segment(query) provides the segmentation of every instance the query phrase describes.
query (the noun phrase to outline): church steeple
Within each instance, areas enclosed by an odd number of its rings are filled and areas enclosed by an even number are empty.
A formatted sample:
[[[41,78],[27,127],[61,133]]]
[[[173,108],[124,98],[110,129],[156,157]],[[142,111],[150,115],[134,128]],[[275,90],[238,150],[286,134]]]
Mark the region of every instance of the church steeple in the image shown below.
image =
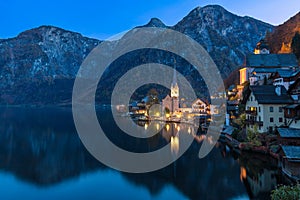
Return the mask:
[[[179,88],[177,82],[176,72],[176,68],[174,66],[173,76],[173,80],[171,86],[171,97],[179,98]]]

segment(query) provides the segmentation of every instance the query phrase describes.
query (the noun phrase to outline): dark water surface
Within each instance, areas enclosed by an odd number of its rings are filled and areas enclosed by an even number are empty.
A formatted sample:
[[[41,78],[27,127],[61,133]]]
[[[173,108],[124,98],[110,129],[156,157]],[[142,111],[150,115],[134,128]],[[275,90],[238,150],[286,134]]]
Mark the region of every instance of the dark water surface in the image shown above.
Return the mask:
[[[219,142],[210,154],[202,160],[197,157],[201,142],[195,141],[189,149],[179,160],[167,167],[158,171],[142,174],[133,174],[118,172],[103,165],[90,155],[80,141],[75,129],[70,108],[1,108],[0,110],[0,199],[82,199],[86,198],[95,199],[247,199],[251,198],[262,199],[268,198],[270,190],[283,181],[275,161],[267,157],[248,154],[238,155],[233,153],[223,144]],[[133,148],[137,150],[154,149],[169,143],[174,130],[179,130],[177,126],[181,126],[180,131],[192,132],[189,128],[182,125],[169,124],[168,131],[162,131],[150,140],[146,142],[136,142],[116,137],[118,131],[108,115],[105,124],[110,138],[123,148]],[[180,147],[173,144],[170,150],[176,153]],[[102,109],[101,114],[104,119],[106,111]]]

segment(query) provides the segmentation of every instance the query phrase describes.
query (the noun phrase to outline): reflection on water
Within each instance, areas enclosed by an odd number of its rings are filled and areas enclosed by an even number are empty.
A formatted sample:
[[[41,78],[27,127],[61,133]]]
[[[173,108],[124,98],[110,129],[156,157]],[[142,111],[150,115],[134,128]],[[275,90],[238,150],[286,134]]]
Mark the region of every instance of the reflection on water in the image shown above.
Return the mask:
[[[71,109],[67,108],[39,108],[35,109],[23,108],[0,108],[0,178],[2,185],[0,199],[18,199],[22,198],[37,199],[71,198],[76,199],[90,198],[113,199],[117,198],[128,199],[231,199],[242,197],[248,199],[248,195],[255,198],[264,197],[278,183],[282,181],[276,168],[269,161],[267,165],[264,161],[259,162],[260,158],[255,158],[254,164],[251,156],[240,157],[231,153],[222,143],[217,143],[216,148],[204,159],[198,159],[198,153],[202,140],[207,139],[204,135],[198,134],[196,128],[188,124],[169,123],[164,125],[158,122],[152,126],[162,130],[150,139],[139,140],[132,138],[127,138],[126,134],[121,134],[119,129],[112,122],[110,117],[105,118],[104,126],[110,137],[115,143],[123,148],[140,152],[152,151],[170,143],[171,147],[170,152],[176,155],[180,151],[181,139],[182,134],[189,134],[195,138],[193,144],[183,156],[174,163],[163,169],[154,172],[142,174],[132,174],[117,172],[106,167],[93,158],[86,150],[78,137],[73,123]],[[144,129],[146,130],[151,127],[144,123]],[[105,116],[105,110],[100,114]]]
[[[251,198],[258,199],[256,198],[265,199],[269,199],[270,195],[270,191],[274,189],[278,184],[289,183],[285,177],[281,176],[281,170],[276,166],[278,161],[268,156],[261,155],[257,155],[250,153],[248,153],[239,158],[239,161],[241,165],[241,172],[240,176],[241,180],[245,185],[248,193]]]

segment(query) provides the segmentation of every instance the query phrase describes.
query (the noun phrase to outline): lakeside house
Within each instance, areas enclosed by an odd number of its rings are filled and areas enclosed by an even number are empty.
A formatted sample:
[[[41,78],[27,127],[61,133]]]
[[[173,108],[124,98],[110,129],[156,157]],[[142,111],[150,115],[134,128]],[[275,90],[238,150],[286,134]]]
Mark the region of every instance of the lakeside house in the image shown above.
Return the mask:
[[[280,148],[282,148],[284,155],[282,159],[282,171],[291,178],[298,181],[300,180],[300,146],[284,146],[284,145]]]
[[[286,124],[284,117],[283,107],[293,103],[293,101],[287,93],[286,89],[282,86],[264,85],[259,86],[250,86],[248,94],[244,99],[245,103],[246,123],[246,129],[248,130],[254,128],[254,124],[258,126],[258,132],[262,133],[265,132],[272,132],[277,127],[282,126]]]
[[[287,146],[287,145],[294,146],[300,146],[300,129],[292,128],[278,128],[276,132],[277,132],[277,135],[278,139],[277,140],[279,144]]]
[[[286,122],[287,126],[291,128],[295,128],[300,129],[300,104],[290,104],[292,105],[288,105],[284,107],[283,106],[284,111],[284,115]]]

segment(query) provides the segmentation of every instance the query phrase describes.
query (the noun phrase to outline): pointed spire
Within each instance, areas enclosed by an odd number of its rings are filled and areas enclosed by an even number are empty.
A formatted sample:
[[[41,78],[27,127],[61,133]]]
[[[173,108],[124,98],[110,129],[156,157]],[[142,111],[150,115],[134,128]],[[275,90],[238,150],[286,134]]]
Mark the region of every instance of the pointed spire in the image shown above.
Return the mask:
[[[174,65],[173,78],[173,80],[171,86],[171,97],[175,97],[178,98],[179,96],[179,88],[177,83],[177,79],[176,68]]]
[[[173,74],[173,78],[172,85],[175,85],[177,83],[177,79],[176,75],[177,77],[176,72],[176,66],[174,66]]]

